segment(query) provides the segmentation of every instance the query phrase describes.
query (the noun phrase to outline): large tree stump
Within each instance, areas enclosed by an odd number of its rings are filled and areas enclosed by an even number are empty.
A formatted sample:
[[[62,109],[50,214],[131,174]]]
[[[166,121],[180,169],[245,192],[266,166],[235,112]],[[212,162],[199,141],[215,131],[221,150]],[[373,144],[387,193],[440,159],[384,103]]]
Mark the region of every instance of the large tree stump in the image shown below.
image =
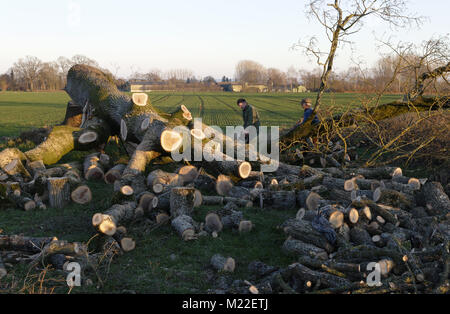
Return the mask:
[[[49,201],[50,207],[61,209],[65,207],[70,201],[70,188],[69,179],[66,177],[59,178],[47,178],[48,187],[48,191]]]

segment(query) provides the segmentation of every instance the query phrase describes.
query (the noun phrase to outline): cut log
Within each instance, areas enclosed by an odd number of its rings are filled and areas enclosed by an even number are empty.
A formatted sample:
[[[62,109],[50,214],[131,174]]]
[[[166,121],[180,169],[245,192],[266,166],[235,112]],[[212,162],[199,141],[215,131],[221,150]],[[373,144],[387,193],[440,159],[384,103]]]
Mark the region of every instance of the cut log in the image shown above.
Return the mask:
[[[122,164],[117,164],[108,171],[107,172],[104,177],[105,182],[108,184],[113,184],[115,181],[120,179],[124,170],[126,167],[126,165]]]
[[[184,215],[191,215],[193,211],[194,204],[195,188],[189,187],[173,187],[170,192],[170,213],[172,218],[176,218],[177,216]]]
[[[0,168],[3,168],[11,162],[16,159],[23,161],[27,160],[27,158],[25,154],[19,150],[15,148],[7,148],[0,152]]]
[[[285,233],[291,236],[295,239],[301,240],[306,243],[312,244],[320,248],[324,249],[329,253],[333,251],[333,247],[326,239],[323,234],[314,229],[309,221],[293,219],[288,219],[282,226]]]
[[[223,213],[219,214],[221,215],[221,221],[224,229],[238,229],[240,226],[242,220],[243,222],[243,213],[240,211],[231,210],[231,211],[224,215]]]
[[[450,200],[448,195],[444,191],[442,185],[438,182],[426,182],[422,188],[417,199],[419,204],[426,207],[428,211],[431,215],[437,215],[448,214],[450,211]]]
[[[360,175],[367,179],[390,179],[395,175],[393,174],[397,174],[401,173],[401,168],[395,167],[391,167],[385,166],[387,167],[369,168],[351,168],[345,169],[345,173],[351,176]]]
[[[4,165],[3,169],[8,175],[12,176],[16,175],[20,175],[27,178],[31,178],[31,176],[27,169],[25,168],[20,159],[15,159],[8,163],[5,167]]]
[[[113,205],[110,209],[103,214],[102,213],[98,213],[93,216],[92,221],[93,226],[97,228],[101,233],[111,236],[115,233],[118,225],[131,221],[137,218],[138,214],[136,211],[136,203],[132,202],[121,204],[117,204]]]
[[[218,233],[223,230],[223,225],[219,216],[215,213],[210,213],[206,215],[205,219],[205,223],[204,227],[207,232],[211,233],[215,232]]]
[[[184,182],[181,176],[177,174],[173,173],[169,173],[159,169],[153,171],[148,175],[146,183],[148,187],[152,188],[153,192],[158,194],[164,192],[164,187],[168,186],[172,186],[174,187],[178,186],[182,186]]]
[[[233,187],[233,183],[231,179],[227,176],[222,174],[218,176],[216,183],[216,192],[220,195],[225,196],[229,195],[230,192]]]
[[[328,256],[327,252],[323,249],[315,246],[311,244],[303,242],[299,240],[293,239],[287,239],[282,246],[283,252],[289,255],[294,255],[297,257],[306,255],[313,258],[317,258],[321,260],[327,260]]]
[[[352,205],[358,208],[363,208],[366,206],[368,206],[372,214],[376,216],[379,216],[384,219],[382,220],[391,223],[395,226],[398,222],[398,219],[391,213],[387,210],[379,206],[375,203],[369,200],[363,200],[359,202],[358,201],[354,201]],[[378,219],[378,218],[377,219],[380,223],[385,223],[380,221]]]
[[[194,181],[197,177],[199,173],[196,167],[194,166],[188,165],[190,166],[184,166],[179,169],[177,173],[180,175],[184,184],[188,184]]]
[[[152,193],[147,191],[140,194],[137,199],[138,199],[138,207],[140,207],[145,211],[143,212],[148,212],[157,207],[158,203],[158,198]]]
[[[220,272],[234,272],[235,268],[235,261],[234,259],[230,257],[226,258],[219,254],[216,254],[212,256],[210,263],[214,269]]]
[[[203,205],[207,206],[210,205],[219,205],[221,206],[226,204],[230,202],[236,204],[240,207],[244,207],[248,208],[253,206],[253,201],[238,199],[230,197],[214,196],[210,196],[204,195],[203,198]]]
[[[49,201],[50,207],[61,209],[65,207],[70,201],[70,186],[69,181],[67,177],[63,177],[59,178],[48,178],[47,181],[48,185]]]
[[[26,211],[32,210],[36,208],[36,202],[30,197],[32,196],[26,196],[26,194],[22,193],[21,194],[15,193],[10,193],[8,196],[9,199],[12,200],[15,205],[20,208]]]
[[[357,226],[353,227],[350,231],[350,237],[351,241],[357,245],[363,245],[372,246],[375,244],[372,242],[372,238],[368,232],[364,229]]]
[[[89,187],[85,185],[81,185],[72,191],[71,196],[72,201],[78,204],[84,205],[89,203],[92,199],[92,195],[91,191]]]
[[[86,180],[103,180],[104,178],[104,173],[101,165],[99,161],[101,161],[100,160],[97,153],[89,155],[85,158],[83,166],[84,168],[84,176]]]
[[[195,237],[195,230],[194,223],[193,218],[187,215],[180,215],[173,219],[171,224],[172,226],[182,238],[184,241],[193,240]]]
[[[310,210],[315,210],[319,207],[320,201],[322,198],[317,193],[311,192],[310,192],[307,197],[305,203],[307,209]]]
[[[160,140],[161,146],[165,152],[173,152],[179,149],[181,146],[183,142],[183,138],[181,134],[172,130],[165,130],[161,133]]]
[[[242,234],[250,232],[253,228],[253,223],[251,221],[247,220],[244,220],[240,221],[238,229],[239,233]]]
[[[413,208],[415,204],[415,200],[413,196],[393,190],[377,188],[373,193],[373,200],[380,203],[397,207],[409,209]]]
[[[296,207],[296,195],[295,191],[272,191],[268,190],[263,192],[264,204],[274,209],[281,210],[288,210],[292,209]]]
[[[81,151],[91,149],[92,147],[91,143],[86,145],[78,142],[81,129],[68,126],[54,126],[52,130],[45,141],[33,149],[25,152],[26,157],[31,161],[42,160],[47,165],[51,165],[57,162],[65,155],[74,149]]]
[[[102,144],[106,142],[111,132],[109,127],[107,123],[103,120],[93,117],[93,118],[85,122],[83,126],[83,129],[78,132],[78,144],[83,145],[81,146],[88,147],[97,148]]]
[[[299,263],[296,263],[289,266],[289,268],[293,274],[303,281],[309,281],[313,283],[320,282],[319,286],[335,288],[345,286],[349,287],[351,285],[350,281],[344,278],[337,276],[321,272],[315,271]]]
[[[148,101],[148,95],[145,93],[133,93],[132,96],[132,100],[135,105],[140,106],[146,106]]]
[[[342,179],[330,177],[327,176],[323,178],[322,184],[331,190],[333,189],[346,190],[346,191],[349,189],[345,189],[346,185],[348,185],[348,180],[346,181]]]
[[[211,186],[215,186],[215,181],[216,181],[215,177],[214,177],[206,172],[202,167],[198,172],[198,175],[195,179],[193,183],[194,187],[202,191],[209,191],[209,190]]]
[[[203,197],[200,191],[196,189],[194,195],[194,208],[201,206],[203,202]]]

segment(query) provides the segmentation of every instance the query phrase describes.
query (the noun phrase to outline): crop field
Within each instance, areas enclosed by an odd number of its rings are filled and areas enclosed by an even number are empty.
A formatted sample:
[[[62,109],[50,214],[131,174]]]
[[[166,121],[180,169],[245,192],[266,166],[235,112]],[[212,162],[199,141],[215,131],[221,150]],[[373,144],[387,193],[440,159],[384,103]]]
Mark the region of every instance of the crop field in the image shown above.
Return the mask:
[[[153,92],[148,94],[152,104],[161,110],[169,112],[175,109],[180,104],[186,105],[191,111],[194,117],[201,117],[206,124],[219,126],[236,125],[242,124],[242,112],[236,104],[237,99],[243,97],[259,111],[262,125],[288,127],[292,125],[302,117],[303,111],[299,103],[302,98],[307,97],[313,98],[316,94],[248,94],[226,93],[192,93],[170,92]],[[23,131],[35,127],[49,126],[59,123],[63,120],[67,103],[70,99],[68,95],[62,91],[56,92],[0,92],[0,136],[17,136]],[[362,103],[370,99],[370,95],[350,93],[343,93],[339,94],[325,94],[323,109],[332,107],[336,111],[341,111],[351,107],[360,107]],[[388,102],[399,98],[399,95],[386,95],[381,99],[381,103]]]

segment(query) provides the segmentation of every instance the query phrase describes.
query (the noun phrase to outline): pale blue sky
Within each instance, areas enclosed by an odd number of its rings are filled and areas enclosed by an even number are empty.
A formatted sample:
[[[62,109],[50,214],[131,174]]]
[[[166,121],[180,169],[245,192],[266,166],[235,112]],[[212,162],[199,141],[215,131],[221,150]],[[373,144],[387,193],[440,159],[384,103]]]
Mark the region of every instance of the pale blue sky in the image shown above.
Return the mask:
[[[30,1],[18,0],[10,1],[2,0],[0,15],[1,42],[0,49],[0,73],[4,72],[19,58],[28,55],[36,56],[45,61],[55,60],[59,56],[71,57],[76,54],[83,54],[98,61],[101,66],[112,69],[114,63],[120,66],[119,75],[128,76],[133,70],[145,72],[154,67],[164,71],[175,68],[187,68],[193,70],[197,78],[209,75],[219,78],[223,75],[233,77],[236,63],[240,60],[247,59],[255,60],[267,67],[275,67],[285,71],[291,65],[298,69],[310,69],[315,65],[301,53],[289,48],[297,41],[310,35],[324,36],[323,30],[315,22],[307,20],[304,13],[306,0],[189,0],[144,1],[136,0],[52,0]],[[420,30],[414,29],[393,33],[379,21],[369,20],[364,30],[352,37],[357,44],[355,57],[362,57],[370,67],[379,56],[380,51],[374,39],[374,33],[379,37],[393,36],[398,40],[420,42],[434,36],[450,33],[449,0],[410,0],[411,11],[430,18]],[[351,64],[351,54],[348,49],[340,52],[335,66],[340,70]]]

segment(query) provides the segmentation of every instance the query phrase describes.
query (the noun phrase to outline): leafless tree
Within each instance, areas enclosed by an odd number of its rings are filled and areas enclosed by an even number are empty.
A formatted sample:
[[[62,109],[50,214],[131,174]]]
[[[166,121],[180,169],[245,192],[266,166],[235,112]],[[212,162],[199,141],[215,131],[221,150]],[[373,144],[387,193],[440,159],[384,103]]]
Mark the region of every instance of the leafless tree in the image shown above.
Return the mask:
[[[162,74],[161,70],[157,69],[151,69],[150,71],[145,74],[145,79],[152,82],[158,82],[162,81]]]
[[[320,105],[323,94],[327,87],[329,78],[332,72],[335,56],[339,45],[348,42],[348,37],[362,29],[364,20],[369,16],[374,16],[394,27],[401,27],[414,24],[420,25],[423,18],[414,16],[408,12],[408,0],[351,0],[347,1],[337,0],[332,1],[328,0],[310,0],[307,5],[308,11],[308,15],[319,22],[325,30],[330,46],[328,51],[324,52],[318,46],[316,37],[311,37],[308,44],[304,44],[300,43],[299,45],[304,48],[307,54],[314,57],[319,65],[322,67],[322,72],[320,86],[317,95],[314,111],[317,111]]]
[[[244,60],[239,62],[236,66],[236,79],[241,82],[254,84],[263,83],[267,82],[267,72],[264,66],[254,61],[250,60]]]
[[[35,89],[35,85],[38,79],[39,73],[42,67],[42,61],[36,57],[28,56],[23,59],[19,59],[13,66],[13,70],[18,80],[22,80],[26,83],[26,88],[32,91]]]
[[[99,67],[99,65],[97,61],[95,61],[95,60],[83,55],[77,54],[78,55],[74,55],[71,59],[72,65],[75,64],[83,64],[95,67]]]
[[[283,87],[287,85],[287,76],[285,73],[278,69],[274,68],[269,68],[267,71],[268,81],[267,79],[267,84],[270,89],[275,89]]]

